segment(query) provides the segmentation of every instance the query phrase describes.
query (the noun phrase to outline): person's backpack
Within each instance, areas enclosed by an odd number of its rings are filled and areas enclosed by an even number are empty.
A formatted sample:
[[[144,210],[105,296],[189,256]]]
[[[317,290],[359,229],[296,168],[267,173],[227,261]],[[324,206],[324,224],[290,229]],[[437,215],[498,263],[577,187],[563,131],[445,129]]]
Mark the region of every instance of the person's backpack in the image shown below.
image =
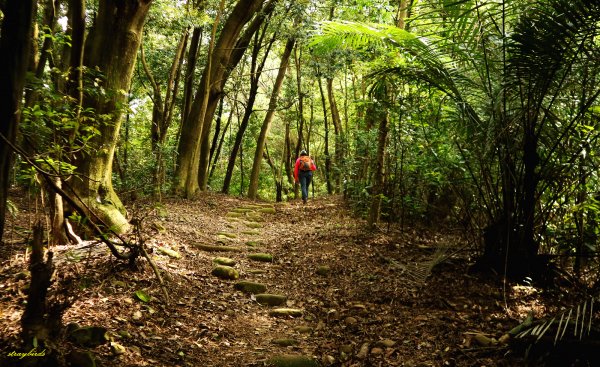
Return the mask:
[[[299,169],[303,171],[309,171],[311,170],[312,162],[311,158],[308,156],[302,156],[298,159],[300,159],[300,162]]]

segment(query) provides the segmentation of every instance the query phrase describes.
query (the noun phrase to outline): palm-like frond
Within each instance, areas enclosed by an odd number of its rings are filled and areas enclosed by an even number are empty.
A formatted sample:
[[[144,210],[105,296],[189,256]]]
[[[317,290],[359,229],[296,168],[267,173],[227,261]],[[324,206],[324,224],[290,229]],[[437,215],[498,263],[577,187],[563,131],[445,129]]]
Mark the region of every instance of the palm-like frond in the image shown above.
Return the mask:
[[[434,47],[437,41],[432,38],[422,37],[394,26],[345,22],[327,22],[323,25],[321,34],[314,36],[310,45],[314,52],[325,53],[338,48],[348,48],[374,53],[386,50],[395,52],[394,63],[379,66],[368,76],[376,78],[391,74],[419,79],[438,88],[449,95],[461,106],[466,106],[466,100],[462,97],[458,83],[469,80],[455,68],[456,63],[450,55]],[[478,118],[471,109],[469,113],[470,117]],[[461,53],[460,49],[455,49],[454,54]],[[466,60],[469,57],[463,55]]]
[[[568,329],[572,329],[573,337],[581,339],[591,333],[593,317],[595,310],[595,303],[600,297],[595,296],[569,309],[565,310],[549,319],[533,325],[514,336],[521,339],[528,338],[535,338],[534,342],[538,341],[547,334],[550,329],[554,329],[554,344],[556,345],[559,341],[563,339],[566,334]]]

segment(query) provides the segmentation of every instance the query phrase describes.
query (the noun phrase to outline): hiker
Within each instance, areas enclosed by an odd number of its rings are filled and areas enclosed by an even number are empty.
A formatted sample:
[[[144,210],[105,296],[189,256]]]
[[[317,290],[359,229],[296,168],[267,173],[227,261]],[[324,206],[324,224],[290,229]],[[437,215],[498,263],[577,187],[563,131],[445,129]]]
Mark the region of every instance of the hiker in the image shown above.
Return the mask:
[[[308,187],[312,180],[313,173],[317,168],[313,160],[309,157],[307,152],[304,150],[302,150],[299,157],[296,161],[294,169],[294,174],[295,182],[300,183],[302,192],[302,200],[305,205],[308,199]]]

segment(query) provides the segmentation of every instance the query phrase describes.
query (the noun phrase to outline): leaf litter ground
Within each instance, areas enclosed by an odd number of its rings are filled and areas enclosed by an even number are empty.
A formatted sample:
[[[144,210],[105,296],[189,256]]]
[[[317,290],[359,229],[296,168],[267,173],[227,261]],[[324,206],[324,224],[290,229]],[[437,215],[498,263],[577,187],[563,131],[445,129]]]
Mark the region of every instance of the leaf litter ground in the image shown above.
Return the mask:
[[[505,289],[496,281],[468,275],[469,252],[459,231],[423,228],[400,231],[383,227],[374,231],[365,230],[365,221],[354,217],[339,197],[318,198],[304,205],[299,202],[273,204],[274,214],[249,201],[211,193],[195,201],[168,199],[143,220],[143,238],[163,276],[170,299],[167,303],[148,262],[140,259],[136,270],[113,259],[104,245],[86,241],[83,247],[54,248],[57,270],[62,296],[68,294],[76,301],[64,314],[64,323],[106,327],[113,341],[126,348],[117,354],[108,344],[92,349],[101,366],[265,366],[274,355],[304,355],[324,366],[520,366],[524,362],[505,347],[481,345],[474,336],[482,335],[493,341],[515,326],[532,310],[538,315],[549,311],[534,288]],[[0,349],[3,357],[18,347],[19,323],[28,282],[25,242],[30,235],[28,228],[32,216],[23,208],[17,218],[8,218],[4,244],[0,251]],[[258,304],[256,296],[236,290],[233,285],[241,279],[266,284],[267,293],[286,296],[287,300],[283,306],[301,311],[301,316],[271,316],[274,307]],[[224,280],[211,274],[216,256],[234,259],[239,280]],[[62,334],[54,345],[64,355],[76,347]],[[252,253],[272,254],[272,262],[260,262],[247,258]],[[215,252],[200,249],[201,245],[224,246],[237,251]]]

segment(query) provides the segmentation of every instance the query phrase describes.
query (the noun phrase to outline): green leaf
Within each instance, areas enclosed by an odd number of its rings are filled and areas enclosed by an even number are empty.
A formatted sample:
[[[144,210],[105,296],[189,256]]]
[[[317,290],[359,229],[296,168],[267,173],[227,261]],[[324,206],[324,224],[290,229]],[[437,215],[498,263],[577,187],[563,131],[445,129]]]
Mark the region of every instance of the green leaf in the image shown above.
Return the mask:
[[[150,297],[147,293],[142,290],[139,290],[135,291],[135,296],[141,301],[145,303],[147,303],[150,301]]]

